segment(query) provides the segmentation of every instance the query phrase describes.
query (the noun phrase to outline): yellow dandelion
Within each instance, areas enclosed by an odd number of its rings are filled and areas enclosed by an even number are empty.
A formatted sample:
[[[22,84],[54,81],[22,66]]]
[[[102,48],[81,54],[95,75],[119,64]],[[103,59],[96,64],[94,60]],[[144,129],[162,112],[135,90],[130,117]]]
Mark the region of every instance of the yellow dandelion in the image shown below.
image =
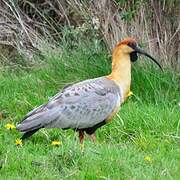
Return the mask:
[[[23,144],[21,139],[17,138],[15,141],[15,144],[18,146],[22,146],[22,144]]]
[[[133,95],[133,92],[131,91],[130,90],[127,96],[129,97]]]
[[[51,143],[52,146],[58,146],[62,144],[62,142],[58,140],[53,140]]]
[[[5,128],[9,130],[11,130],[15,128],[15,125],[10,123],[9,123],[5,125]]]
[[[145,156],[144,159],[145,161],[151,163],[152,162],[152,158],[149,156]]]

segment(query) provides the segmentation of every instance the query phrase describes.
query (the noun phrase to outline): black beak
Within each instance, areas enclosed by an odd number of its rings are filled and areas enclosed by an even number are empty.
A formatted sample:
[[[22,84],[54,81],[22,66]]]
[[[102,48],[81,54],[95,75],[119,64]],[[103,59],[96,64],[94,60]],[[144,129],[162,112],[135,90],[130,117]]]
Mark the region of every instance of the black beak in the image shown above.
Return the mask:
[[[160,64],[150,55],[147,53],[142,49],[136,46],[137,47],[132,48],[136,51],[134,52],[137,52],[144,55],[148,57],[155,63],[157,64],[155,65],[159,65],[158,66],[162,71],[162,68]]]

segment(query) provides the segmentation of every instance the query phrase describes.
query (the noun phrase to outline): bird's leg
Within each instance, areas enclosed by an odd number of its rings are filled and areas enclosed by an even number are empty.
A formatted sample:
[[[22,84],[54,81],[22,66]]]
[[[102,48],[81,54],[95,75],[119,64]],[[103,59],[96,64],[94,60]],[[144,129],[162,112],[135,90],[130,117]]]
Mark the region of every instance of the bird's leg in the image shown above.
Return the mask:
[[[81,145],[83,143],[84,137],[84,131],[80,130],[79,133],[79,138]]]
[[[96,141],[96,137],[94,132],[93,134],[90,134],[89,137],[92,142],[95,142]]]
[[[84,131],[80,130],[79,133],[80,147],[80,148],[83,153],[84,149],[84,142],[83,144],[84,136]]]

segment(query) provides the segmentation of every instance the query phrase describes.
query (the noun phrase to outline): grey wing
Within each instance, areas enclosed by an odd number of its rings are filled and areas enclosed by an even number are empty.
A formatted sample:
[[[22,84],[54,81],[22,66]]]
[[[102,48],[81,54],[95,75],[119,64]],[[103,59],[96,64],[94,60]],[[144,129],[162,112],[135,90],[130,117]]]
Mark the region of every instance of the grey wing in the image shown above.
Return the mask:
[[[59,93],[55,96],[45,105],[41,106],[28,114],[26,119],[20,124],[28,124],[30,129],[33,130],[33,126],[37,128],[38,126],[47,127],[68,128],[79,129],[92,127],[106,119],[113,111],[117,105],[120,101],[120,92],[118,87],[115,83],[109,80],[104,77],[100,77],[102,78],[98,78],[85,81],[76,84],[68,87]],[[24,132],[27,127],[27,125],[24,129]],[[18,129],[23,129],[22,127]]]
[[[45,127],[48,123],[53,121],[54,120],[59,117],[59,116],[62,111],[63,106],[59,106],[59,103],[57,103],[56,97],[58,97],[60,98],[66,88],[66,86],[64,89],[52,98],[50,100],[47,104],[40,105],[40,106],[34,109],[28,113],[16,127],[18,130],[24,132],[40,128]]]

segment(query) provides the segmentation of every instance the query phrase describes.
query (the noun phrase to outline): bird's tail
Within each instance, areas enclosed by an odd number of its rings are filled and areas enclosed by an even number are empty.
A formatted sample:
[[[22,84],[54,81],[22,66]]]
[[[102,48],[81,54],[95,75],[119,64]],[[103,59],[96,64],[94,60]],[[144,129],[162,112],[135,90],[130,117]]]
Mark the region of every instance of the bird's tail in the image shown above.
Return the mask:
[[[25,119],[22,122],[16,126],[16,129],[24,133],[22,137],[20,138],[23,140],[30,137],[31,136],[35,133],[40,129],[44,127],[40,122],[42,122],[37,119],[32,118],[34,117],[29,117]]]
[[[37,110],[41,110],[40,108],[42,107],[39,107],[36,111],[36,109],[31,112],[25,116],[23,120],[16,126],[16,129],[24,133],[22,137],[20,138],[23,140],[30,137],[31,136],[35,133],[40,129],[44,127],[42,124],[42,120],[43,118],[42,114],[37,111]]]
[[[26,119],[16,126],[16,129],[22,132],[27,132],[34,131],[34,130],[42,128],[41,122],[40,124],[37,119],[37,122],[36,119],[27,119],[29,118]]]
[[[50,104],[44,104],[46,105],[42,105],[32,111],[26,115],[24,119],[16,126],[17,130],[18,130],[24,133],[24,134],[22,137],[22,139],[28,138],[40,129],[45,127],[52,122],[58,118],[59,118],[60,114],[61,114],[61,110],[56,104],[53,106]]]
[[[28,138],[38,131],[40,128],[37,128],[39,129],[35,129],[30,131],[25,132],[21,138],[19,138],[23,140],[27,138]]]

